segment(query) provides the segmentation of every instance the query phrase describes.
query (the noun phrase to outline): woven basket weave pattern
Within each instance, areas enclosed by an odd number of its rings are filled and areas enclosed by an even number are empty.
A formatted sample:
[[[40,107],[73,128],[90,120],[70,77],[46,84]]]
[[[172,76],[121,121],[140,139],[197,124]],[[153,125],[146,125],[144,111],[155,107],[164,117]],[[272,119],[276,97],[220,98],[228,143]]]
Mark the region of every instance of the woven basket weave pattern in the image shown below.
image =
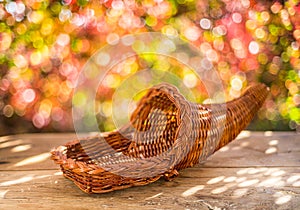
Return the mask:
[[[268,93],[266,86],[262,84],[249,87],[242,96],[225,104],[203,105],[188,102],[178,91],[175,87],[165,84],[152,87],[140,101],[136,109],[131,115],[130,124],[126,125],[118,130],[101,134],[105,141],[98,136],[73,141],[52,151],[52,159],[61,166],[64,176],[72,180],[79,188],[88,193],[102,193],[127,188],[133,186],[145,185],[164,177],[169,180],[177,176],[179,170],[192,166],[204,160],[210,155],[234,139],[247,126],[263,103]],[[149,174],[146,178],[140,173]],[[161,171],[158,175],[155,171]]]

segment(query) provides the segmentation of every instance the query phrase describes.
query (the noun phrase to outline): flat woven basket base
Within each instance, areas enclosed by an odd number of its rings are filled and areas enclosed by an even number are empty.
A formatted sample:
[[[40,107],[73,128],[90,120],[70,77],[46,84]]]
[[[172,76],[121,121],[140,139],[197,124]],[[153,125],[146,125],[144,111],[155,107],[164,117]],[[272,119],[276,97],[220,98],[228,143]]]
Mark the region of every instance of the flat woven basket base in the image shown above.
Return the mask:
[[[72,141],[51,151],[53,161],[60,165],[63,175],[70,179],[82,190],[87,193],[103,193],[135,186],[146,185],[163,177],[167,180],[171,180],[177,176],[179,170],[190,167],[204,160],[210,155],[233,140],[251,121],[263,103],[268,94],[268,88],[261,83],[250,87],[238,98],[225,104],[202,105],[189,102],[183,97],[175,87],[167,84],[163,84],[152,87],[140,101],[136,109],[131,116],[130,123],[115,131],[102,133],[97,136]]]

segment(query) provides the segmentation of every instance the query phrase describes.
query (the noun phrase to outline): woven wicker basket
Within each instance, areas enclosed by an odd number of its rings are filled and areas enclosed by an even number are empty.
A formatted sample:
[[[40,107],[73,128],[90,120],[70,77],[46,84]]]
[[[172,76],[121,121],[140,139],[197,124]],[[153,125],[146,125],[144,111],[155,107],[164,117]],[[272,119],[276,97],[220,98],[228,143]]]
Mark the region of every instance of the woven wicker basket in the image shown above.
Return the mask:
[[[161,177],[170,180],[177,176],[179,170],[190,167],[204,160],[210,155],[234,139],[250,122],[263,103],[268,93],[267,86],[259,84],[249,87],[242,96],[225,104],[201,105],[189,102],[181,95],[175,87],[165,84],[152,87],[142,99],[130,119],[131,123],[116,131],[102,133],[97,136],[73,141],[52,151],[52,159],[60,166],[64,176],[72,180],[82,190],[87,193],[103,193],[135,186],[145,185],[155,181]]]

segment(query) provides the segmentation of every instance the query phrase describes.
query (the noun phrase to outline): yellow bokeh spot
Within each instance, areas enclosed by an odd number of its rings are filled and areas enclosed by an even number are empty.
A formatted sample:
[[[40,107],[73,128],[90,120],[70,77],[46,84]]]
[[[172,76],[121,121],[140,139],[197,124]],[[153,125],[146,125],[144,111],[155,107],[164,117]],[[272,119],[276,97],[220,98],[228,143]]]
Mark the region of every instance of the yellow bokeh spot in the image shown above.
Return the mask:
[[[257,28],[256,22],[253,20],[248,20],[247,19],[246,24],[247,29],[252,30],[253,30]]]
[[[145,21],[148,26],[156,26],[157,24],[157,18],[153,16],[147,16]]]
[[[293,34],[295,39],[298,40],[300,39],[300,29],[298,29],[294,31]]]
[[[267,64],[268,60],[268,58],[266,54],[264,53],[260,53],[258,56],[258,62],[264,65]]]
[[[269,34],[268,39],[270,42],[271,43],[275,44],[278,40],[278,36],[275,36],[271,34]]]
[[[195,74],[189,73],[185,75],[183,79],[184,84],[189,88],[194,88],[197,84],[197,78]]]
[[[42,35],[46,36],[52,33],[53,31],[53,27],[54,21],[52,19],[48,18],[44,20],[41,27],[40,31]]]
[[[157,63],[156,61],[153,68],[163,71],[168,71],[170,68],[170,63],[167,61],[169,60],[163,59],[161,61],[160,59]]]
[[[0,47],[0,51],[4,51],[8,49],[9,49],[10,46],[12,41],[12,38],[10,33],[4,33],[6,32],[2,33],[1,32]]]
[[[261,13],[261,17],[265,23],[266,22],[269,21],[270,17],[270,15],[267,11],[264,11]]]
[[[109,74],[111,75],[107,75],[104,80],[103,82],[106,87],[115,88],[117,88],[119,85],[121,81],[120,76],[116,74]]]
[[[75,95],[74,93],[73,100],[73,105],[77,106],[81,107],[79,106],[84,106],[87,102],[87,97],[85,93],[81,91],[78,91]]]
[[[24,24],[19,24],[16,30],[19,35],[21,35],[25,33],[27,29],[27,26]]]
[[[266,32],[261,28],[257,28],[255,31],[255,36],[260,39],[264,39],[266,36]]]
[[[43,115],[44,118],[49,118],[50,114],[51,114],[52,106],[52,102],[48,99],[44,99],[41,103],[39,109],[39,113]]]
[[[112,105],[111,101],[107,101],[103,102],[100,106],[101,106],[101,111],[104,116],[108,117],[112,115]]]
[[[44,18],[44,13],[41,11],[32,11],[28,16],[29,21],[33,23],[38,24],[42,22]]]
[[[291,16],[295,15],[296,11],[294,7],[290,7],[288,8],[288,12]]]
[[[42,46],[44,47],[41,47],[40,51],[43,58],[45,58],[49,57],[49,50],[48,46],[44,45]]]
[[[169,25],[167,25],[162,28],[162,33],[168,36],[177,36],[178,34],[177,30],[171,26]]]
[[[14,113],[14,108],[10,105],[6,105],[3,109],[3,113],[5,117],[12,117],[12,116]]]
[[[269,68],[269,72],[274,75],[276,75],[277,74],[279,70],[279,66],[273,63],[271,64],[270,64]]]
[[[271,7],[271,11],[275,14],[276,14],[282,9],[282,5],[278,2],[275,2]]]
[[[236,39],[238,38],[233,38],[230,42],[231,47],[236,50],[242,50],[243,49],[243,45],[241,41],[242,40]]]
[[[43,38],[39,36],[39,37],[36,38],[33,43],[33,47],[36,48],[42,48],[44,44],[44,42]]]
[[[234,77],[231,81],[231,85],[232,89],[236,90],[234,91],[239,91],[241,90],[243,86],[243,82],[240,78],[236,77]]]
[[[19,68],[26,68],[28,65],[27,59],[22,55],[21,54],[16,56],[15,56],[13,60],[15,65]]]
[[[133,43],[132,47],[134,51],[135,50],[137,52],[143,51],[145,49],[145,45],[144,42],[140,41],[141,40],[137,40]]]
[[[38,65],[42,62],[42,56],[41,52],[37,51],[33,52],[32,52],[30,56],[30,62],[33,66]]]

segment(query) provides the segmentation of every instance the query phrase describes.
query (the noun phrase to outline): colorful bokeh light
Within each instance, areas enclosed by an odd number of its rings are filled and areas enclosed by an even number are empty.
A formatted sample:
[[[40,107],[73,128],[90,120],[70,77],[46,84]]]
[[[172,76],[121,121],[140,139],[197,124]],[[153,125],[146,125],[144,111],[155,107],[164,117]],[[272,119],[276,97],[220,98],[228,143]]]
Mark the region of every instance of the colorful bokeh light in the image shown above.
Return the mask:
[[[258,114],[258,119],[251,127],[257,129],[295,129],[300,126],[300,9],[299,0],[276,1],[234,0],[199,0],[195,1],[171,0],[116,0],[94,1],[80,0],[44,1],[33,0],[29,1],[9,1],[0,3],[0,116],[3,128],[8,120],[15,124],[27,122],[39,130],[61,131],[72,130],[71,100],[78,76],[83,66],[96,50],[108,44],[113,45],[124,35],[152,31],[161,32],[167,35],[177,36],[192,43],[207,57],[198,64],[205,70],[211,69],[212,65],[217,69],[224,84],[228,100],[238,97],[247,86],[256,82],[266,83],[270,88],[271,94],[264,106]],[[199,91],[203,88],[195,75],[181,68],[170,68],[172,62],[164,63],[162,59],[155,63],[155,57],[129,58],[114,69],[112,74],[107,75],[104,83],[106,92],[101,113],[107,117],[111,115],[109,107],[112,92],[126,76],[143,68],[151,62],[166,71],[175,70],[186,86]],[[111,59],[107,53],[96,58],[97,64],[105,66]],[[84,105],[85,92],[75,96],[75,102]],[[145,46],[141,43],[132,43],[132,39],[128,41],[137,51]],[[183,53],[178,57],[196,62],[198,58],[191,58]],[[86,76],[92,78],[97,70],[91,69]],[[8,132],[19,132],[12,128]],[[166,43],[167,48],[175,47]],[[200,103],[205,97],[199,97]]]

